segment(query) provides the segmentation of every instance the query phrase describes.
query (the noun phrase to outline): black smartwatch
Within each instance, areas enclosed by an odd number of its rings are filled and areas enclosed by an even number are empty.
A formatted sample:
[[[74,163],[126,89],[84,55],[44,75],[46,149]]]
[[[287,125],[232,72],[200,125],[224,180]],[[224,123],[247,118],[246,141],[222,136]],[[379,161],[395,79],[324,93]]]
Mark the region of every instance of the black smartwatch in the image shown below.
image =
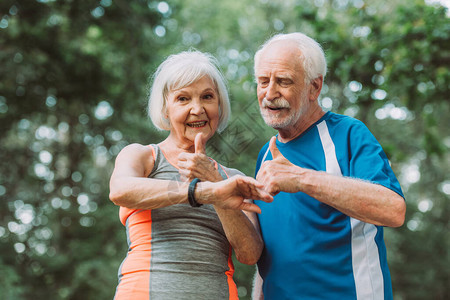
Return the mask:
[[[190,182],[188,189],[188,198],[189,204],[193,207],[199,207],[203,205],[199,203],[198,203],[195,198],[195,188],[197,183],[201,181],[199,180],[201,179],[195,178]]]

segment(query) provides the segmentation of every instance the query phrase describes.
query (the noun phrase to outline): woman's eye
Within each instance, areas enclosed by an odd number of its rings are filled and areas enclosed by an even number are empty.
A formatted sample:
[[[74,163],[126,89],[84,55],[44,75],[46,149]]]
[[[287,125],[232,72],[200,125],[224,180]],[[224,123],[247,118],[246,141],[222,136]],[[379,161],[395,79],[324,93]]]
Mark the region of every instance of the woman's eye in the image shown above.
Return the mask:
[[[207,94],[202,97],[205,99],[209,99],[207,100],[212,99],[215,97],[211,94]]]
[[[188,98],[184,96],[181,96],[177,97],[177,100],[180,101],[187,101],[188,99]]]

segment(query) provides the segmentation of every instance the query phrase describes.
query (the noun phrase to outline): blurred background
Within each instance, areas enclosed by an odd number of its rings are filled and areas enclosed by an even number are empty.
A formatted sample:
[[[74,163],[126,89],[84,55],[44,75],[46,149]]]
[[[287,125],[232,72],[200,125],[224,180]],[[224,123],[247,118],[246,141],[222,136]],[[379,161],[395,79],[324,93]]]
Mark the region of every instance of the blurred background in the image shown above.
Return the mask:
[[[0,299],[112,299],[117,282],[117,270],[127,251],[126,233],[118,218],[118,208],[108,200],[108,183],[115,157],[124,146],[130,143],[156,143],[165,138],[166,133],[156,131],[147,119],[145,110],[151,75],[166,56],[192,47],[213,54],[219,61],[228,81],[232,101],[233,117],[226,131],[208,143],[208,154],[224,164],[241,170],[253,177],[257,153],[275,131],[264,125],[259,113],[252,74],[253,54],[261,43],[275,33],[301,31],[318,40],[326,52],[329,70],[320,100],[324,109],[355,117],[363,121],[382,144],[405,193],[408,207],[405,224],[401,228],[385,230],[395,299],[449,299],[449,265],[450,131],[449,102],[450,28],[448,7],[442,1],[404,0],[282,0],[168,0],[164,1],[142,0],[0,0]],[[235,277],[241,299],[249,299],[254,268],[236,263]]]

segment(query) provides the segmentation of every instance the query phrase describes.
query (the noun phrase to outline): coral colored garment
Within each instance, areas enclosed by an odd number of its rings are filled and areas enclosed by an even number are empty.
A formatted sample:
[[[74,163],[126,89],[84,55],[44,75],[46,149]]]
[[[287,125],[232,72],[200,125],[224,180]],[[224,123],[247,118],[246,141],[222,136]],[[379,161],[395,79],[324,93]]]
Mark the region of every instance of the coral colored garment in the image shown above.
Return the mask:
[[[119,281],[114,300],[131,299],[135,300],[152,299],[238,299],[237,289],[233,279],[234,268],[231,257],[232,249],[226,237],[220,221],[212,205],[204,205],[198,208],[194,208],[187,204],[178,204],[151,210],[136,210],[120,207],[120,220],[126,227],[129,250],[119,269]],[[149,177],[157,179],[172,180],[175,188],[179,179],[178,171],[165,157],[157,145],[152,145],[155,159],[155,166]],[[218,166],[218,170],[224,178],[241,173],[239,171]]]

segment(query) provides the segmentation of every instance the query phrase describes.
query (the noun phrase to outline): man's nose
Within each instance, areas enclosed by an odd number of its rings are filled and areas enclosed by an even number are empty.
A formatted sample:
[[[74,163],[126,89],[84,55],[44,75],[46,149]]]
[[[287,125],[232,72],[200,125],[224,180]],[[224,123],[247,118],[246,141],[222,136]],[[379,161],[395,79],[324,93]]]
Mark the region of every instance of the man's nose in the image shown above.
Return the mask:
[[[278,86],[277,86],[276,82],[271,81],[267,87],[265,93],[265,98],[269,101],[271,101],[280,97],[280,94],[278,90]]]

